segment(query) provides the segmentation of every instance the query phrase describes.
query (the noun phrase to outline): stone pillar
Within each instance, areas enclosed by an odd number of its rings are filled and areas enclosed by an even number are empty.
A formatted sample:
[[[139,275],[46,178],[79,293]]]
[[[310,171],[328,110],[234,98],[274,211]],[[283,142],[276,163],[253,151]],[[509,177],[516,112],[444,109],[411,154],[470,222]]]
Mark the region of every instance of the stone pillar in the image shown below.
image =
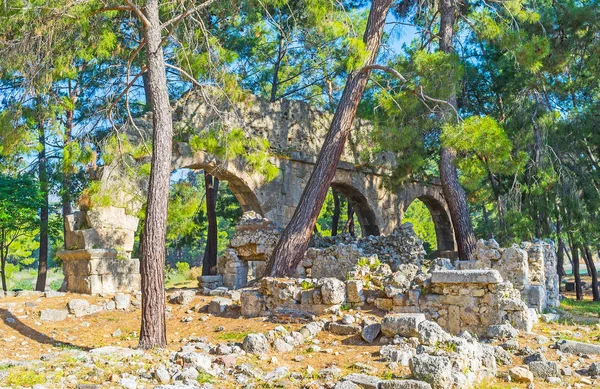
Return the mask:
[[[134,238],[138,223],[138,218],[130,215],[125,215],[125,208],[109,207],[97,207],[86,211],[78,211],[65,218],[66,235],[65,239],[67,250],[58,251],[57,255],[63,262],[63,270],[65,277],[64,290],[71,292],[89,294],[110,293],[139,290],[141,282],[138,259],[131,259],[134,242]]]
[[[252,211],[244,213],[240,222],[236,227],[235,233],[230,242],[229,247],[217,261],[217,273],[223,277],[223,286],[233,289],[239,289],[247,286],[250,276],[254,278],[259,278],[263,276],[266,264],[279,238],[279,232],[275,225],[270,221]]]

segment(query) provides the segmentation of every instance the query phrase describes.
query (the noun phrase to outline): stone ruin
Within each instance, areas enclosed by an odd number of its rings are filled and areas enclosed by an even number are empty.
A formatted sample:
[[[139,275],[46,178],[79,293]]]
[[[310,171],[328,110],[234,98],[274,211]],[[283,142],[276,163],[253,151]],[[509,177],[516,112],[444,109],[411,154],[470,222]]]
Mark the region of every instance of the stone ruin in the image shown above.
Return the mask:
[[[357,239],[345,235],[334,237],[315,237],[296,271],[295,278],[261,278],[264,267],[279,237],[279,230],[269,221],[253,213],[245,214],[227,250],[218,260],[219,276],[199,277],[200,287],[211,289],[219,286],[233,289],[246,288],[241,291],[241,313],[248,317],[273,314],[306,316],[340,312],[342,308],[372,305],[386,312],[406,314],[422,314],[429,320],[434,320],[444,329],[455,334],[465,330],[477,335],[485,335],[491,327],[508,323],[518,329],[529,332],[541,312],[548,307],[557,307],[559,300],[558,278],[556,274],[556,258],[553,245],[540,241],[502,249],[494,240],[478,241],[475,261],[454,261],[447,259],[426,260],[422,243],[415,234],[411,224],[404,224],[387,236],[373,236]],[[260,278],[252,287],[247,288],[248,279]]]
[[[133,250],[135,233],[138,225],[138,217],[125,214],[125,209],[116,207],[96,207],[86,211],[78,211],[65,217],[65,227],[66,231],[65,242],[66,250],[59,251],[57,255],[63,262],[63,272],[65,277],[62,289],[72,292],[88,294],[113,293],[123,291],[139,290],[141,282],[139,267],[139,259],[130,258]]]

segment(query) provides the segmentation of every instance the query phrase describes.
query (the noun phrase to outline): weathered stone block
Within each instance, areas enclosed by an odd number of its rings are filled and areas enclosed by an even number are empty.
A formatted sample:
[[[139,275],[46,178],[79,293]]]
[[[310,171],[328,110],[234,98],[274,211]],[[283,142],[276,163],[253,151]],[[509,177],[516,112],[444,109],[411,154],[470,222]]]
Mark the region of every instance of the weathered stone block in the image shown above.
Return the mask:
[[[502,282],[502,278],[497,270],[447,270],[445,271],[436,271],[432,273],[431,282],[432,284],[441,283],[479,283],[490,284]]]
[[[421,313],[417,313],[415,314],[389,314],[384,317],[381,323],[381,330],[384,335],[390,337],[397,335],[405,337],[419,336],[418,327],[421,322],[425,321],[425,315]]]

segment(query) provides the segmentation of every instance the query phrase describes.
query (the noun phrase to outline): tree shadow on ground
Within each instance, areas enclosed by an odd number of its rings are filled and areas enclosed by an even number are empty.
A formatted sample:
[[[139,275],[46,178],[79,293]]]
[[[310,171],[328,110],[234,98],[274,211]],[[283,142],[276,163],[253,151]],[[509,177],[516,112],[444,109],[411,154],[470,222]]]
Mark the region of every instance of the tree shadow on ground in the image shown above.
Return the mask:
[[[92,348],[79,346],[66,342],[59,341],[51,337],[28,326],[20,320],[9,311],[5,309],[0,308],[0,314],[5,324],[21,334],[21,335],[41,344],[47,344],[56,347],[60,347],[77,349],[85,351],[90,351]]]

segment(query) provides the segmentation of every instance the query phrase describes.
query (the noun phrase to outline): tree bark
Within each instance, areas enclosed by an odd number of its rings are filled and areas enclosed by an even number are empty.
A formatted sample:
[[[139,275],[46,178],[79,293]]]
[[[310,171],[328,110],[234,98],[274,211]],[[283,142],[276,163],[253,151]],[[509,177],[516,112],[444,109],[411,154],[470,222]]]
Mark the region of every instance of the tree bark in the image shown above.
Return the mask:
[[[46,146],[45,125],[40,121],[39,126],[39,139],[40,149],[38,153],[38,175],[40,187],[40,191],[42,195],[42,204],[40,210],[40,222],[39,243],[40,241],[38,264],[38,271],[36,285],[36,291],[45,291],[48,265],[48,231],[49,209],[49,197],[48,188],[49,190],[47,171]]]
[[[572,233],[570,232],[568,233],[572,257],[572,268],[574,277],[576,293],[576,300],[582,300],[583,298],[581,282],[579,256],[577,244],[573,239]]]
[[[600,292],[598,282],[598,275],[597,271],[589,246],[586,245],[583,249],[588,267],[591,274],[592,282],[592,289],[593,301],[600,301]]]
[[[2,229],[2,234],[0,242],[0,254],[1,278],[3,291],[6,292],[7,290],[7,284],[6,280],[5,267],[8,247],[5,247],[7,236],[6,238],[6,233],[4,229]]]
[[[64,168],[63,167],[62,188],[61,198],[62,202],[63,230],[63,245],[64,249],[68,249],[66,246],[66,226],[65,222],[66,216],[72,213],[71,202],[71,173]],[[65,130],[65,140],[63,148],[66,149],[69,145],[72,139],[73,119],[74,111],[69,109],[66,113]]]
[[[151,167],[147,200],[146,218],[141,243],[141,257],[140,266],[142,293],[142,315],[139,348],[146,349],[157,347],[166,347],[165,302],[164,274],[165,268],[165,248],[167,213],[171,167],[173,127],[171,109],[168,92],[164,56],[162,47],[161,22],[159,16],[158,0],[148,0],[143,10],[148,22],[144,27],[150,98],[152,103],[153,137]]]
[[[338,192],[334,189],[332,189],[333,198],[334,206],[332,219],[331,236],[337,236],[338,232],[338,227],[340,215],[340,201]]]
[[[269,262],[266,273],[272,276],[284,276],[292,274],[295,269],[302,259],[307,247],[318,216],[333,178],[351,128],[355,114],[370,75],[370,69],[362,69],[350,73],[339,103],[310,178],[305,187],[299,203],[291,220],[284,230]],[[368,56],[365,61],[366,66],[373,64],[378,52],[387,14],[392,0],[372,0],[371,7],[365,33],[363,38]]]
[[[459,257],[466,260],[473,259],[476,242],[467,204],[465,193],[459,182],[457,169],[455,165],[456,155],[456,151],[451,148],[442,147],[440,157],[439,169],[443,193],[449,209],[452,221]],[[453,53],[453,32],[455,17],[455,5],[454,0],[441,0],[440,9],[440,20],[439,43],[440,50],[446,53]],[[450,104],[455,108],[457,107],[456,100],[456,96],[454,93],[449,99]],[[453,110],[451,116],[455,115]]]
[[[354,213],[353,208],[349,201],[348,203],[347,201],[347,207],[348,227],[348,231],[351,236],[355,236],[355,232]]]
[[[280,32],[279,37],[279,41],[277,57],[274,66],[272,79],[272,83],[270,97],[270,102],[275,102],[277,99],[277,95],[279,84],[279,71],[281,64],[281,62],[285,56],[286,50],[284,46],[284,39]]]
[[[218,193],[219,180],[206,172],[203,173],[205,177],[206,199],[208,225],[207,238],[202,264],[202,275],[216,275],[217,254],[218,244],[218,230],[216,210],[216,205]]]

